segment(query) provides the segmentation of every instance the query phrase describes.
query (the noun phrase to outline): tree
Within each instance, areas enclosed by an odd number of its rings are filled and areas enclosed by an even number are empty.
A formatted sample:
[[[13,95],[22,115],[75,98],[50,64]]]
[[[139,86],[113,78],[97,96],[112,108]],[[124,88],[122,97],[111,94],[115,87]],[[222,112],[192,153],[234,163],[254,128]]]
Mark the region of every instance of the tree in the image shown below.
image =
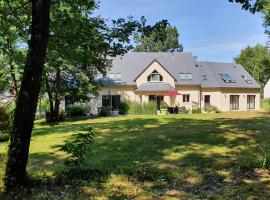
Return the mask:
[[[4,179],[6,191],[10,191],[16,187],[24,184],[26,179],[26,167],[28,159],[29,148],[34,119],[37,105],[45,59],[47,43],[49,35],[50,7],[50,0],[31,0],[31,19],[30,38],[28,52],[20,89],[17,100],[16,105],[13,128],[8,149],[8,153],[5,176]],[[17,6],[16,9],[20,9],[27,1],[12,1]],[[7,22],[1,17],[1,23],[3,24]],[[5,10],[10,12],[10,6],[8,5]],[[1,6],[5,5],[5,1],[1,1]]]
[[[142,25],[140,29],[141,33],[135,34],[134,38],[135,42],[137,45],[134,49],[135,52],[181,52],[183,51],[183,47],[179,42],[179,34],[176,28],[177,27],[172,27],[168,22],[167,20],[162,20],[158,22],[153,26],[146,26],[146,21],[144,17],[143,17],[141,21],[142,21]]]
[[[262,87],[264,87],[270,77],[270,58],[269,49],[268,47],[257,44],[256,46],[252,47],[249,46],[242,50],[240,55],[238,57],[234,58],[235,62],[241,64],[255,79]]]
[[[233,2],[242,4],[242,8],[246,10],[248,10],[252,13],[253,13],[263,10],[264,4],[267,3],[268,0],[254,0],[256,1],[252,0],[229,0],[229,2]]]
[[[0,74],[1,75],[0,80],[2,79],[2,83],[6,78],[8,81],[4,89],[11,89],[13,95],[15,99],[17,95],[19,86],[17,81],[21,78],[22,70],[22,66],[26,56],[25,50],[18,45],[19,43],[21,44],[27,42],[27,36],[25,24],[29,24],[29,20],[30,16],[24,9],[19,9],[20,5],[18,2],[2,1],[0,3],[0,18],[1,18],[0,22],[1,26],[0,33],[0,65],[1,69]],[[21,6],[23,7],[28,5],[29,1],[27,2],[21,1]]]
[[[60,1],[52,3],[51,14],[51,22],[50,29],[52,33],[48,45],[48,52],[46,58],[45,87],[48,94],[50,108],[49,117],[49,121],[59,121],[59,110],[60,100],[66,97],[72,97],[72,101],[87,98],[88,94],[93,92],[96,87],[93,83],[93,79],[97,73],[105,74],[111,63],[110,57],[127,52],[131,47],[129,44],[129,36],[138,28],[139,24],[131,18],[114,20],[112,26],[107,26],[105,19],[98,17],[92,17],[91,15],[97,4],[90,5],[83,1],[77,3],[80,7],[84,7],[83,12],[79,12],[77,7],[65,1]],[[58,12],[62,10],[66,10],[66,12]]]

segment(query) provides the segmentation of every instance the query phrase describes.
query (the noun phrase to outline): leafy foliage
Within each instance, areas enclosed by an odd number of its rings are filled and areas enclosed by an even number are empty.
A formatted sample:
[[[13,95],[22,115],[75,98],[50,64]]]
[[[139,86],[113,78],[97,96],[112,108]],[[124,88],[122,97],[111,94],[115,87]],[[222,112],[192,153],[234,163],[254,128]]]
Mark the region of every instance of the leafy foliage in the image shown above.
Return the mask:
[[[98,116],[101,117],[106,117],[110,116],[110,110],[112,110],[108,107],[101,107],[98,111]]]
[[[86,107],[82,105],[78,105],[74,104],[75,105],[68,105],[66,109],[67,115],[69,117],[81,116],[85,116],[87,113],[87,109]]]
[[[128,107],[129,105],[128,115],[156,115],[157,111],[157,107],[156,102],[152,101],[151,101],[147,103],[141,103],[129,101],[127,101]]]
[[[92,127],[88,127],[84,129],[83,128],[84,133],[73,134],[71,140],[67,141],[64,145],[60,146],[60,151],[64,151],[65,152],[69,155],[68,159],[66,163],[73,166],[77,166],[81,167],[85,162],[86,156],[87,151],[88,153],[89,145],[95,142],[94,137],[96,133],[94,129]]]
[[[264,87],[270,77],[270,56],[268,47],[263,46],[258,44],[257,46],[251,47],[249,46],[242,50],[241,53],[238,57],[234,58],[235,62],[241,64],[255,79],[262,87]]]
[[[148,25],[147,27],[145,24],[147,19],[143,18],[142,19],[142,24],[141,33],[135,34],[134,38],[135,42],[137,45],[134,49],[135,52],[175,52],[173,51],[181,52],[183,51],[183,47],[179,42],[179,34],[176,28],[170,25],[167,20],[162,20],[158,22],[152,27]]]
[[[242,8],[246,10],[248,10],[252,13],[254,13],[258,11],[261,11],[263,8],[265,2],[266,4],[267,0],[254,0],[256,1],[252,0],[229,0],[229,2],[234,2],[242,4]]]

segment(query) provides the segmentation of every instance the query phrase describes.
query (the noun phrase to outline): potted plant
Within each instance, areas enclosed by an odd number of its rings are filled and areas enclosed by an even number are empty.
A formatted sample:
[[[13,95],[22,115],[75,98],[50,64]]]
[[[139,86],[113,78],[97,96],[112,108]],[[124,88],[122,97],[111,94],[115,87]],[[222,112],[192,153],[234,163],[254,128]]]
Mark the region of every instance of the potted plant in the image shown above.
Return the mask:
[[[160,114],[162,115],[166,115],[167,113],[167,109],[168,105],[163,101],[161,101],[160,106]]]

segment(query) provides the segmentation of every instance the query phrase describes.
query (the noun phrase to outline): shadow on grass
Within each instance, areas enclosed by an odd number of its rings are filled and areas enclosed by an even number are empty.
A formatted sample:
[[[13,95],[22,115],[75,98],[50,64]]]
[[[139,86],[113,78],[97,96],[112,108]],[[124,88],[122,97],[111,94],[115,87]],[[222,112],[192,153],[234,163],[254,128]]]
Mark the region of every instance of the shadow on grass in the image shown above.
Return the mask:
[[[250,146],[263,146],[269,150],[270,138],[270,120],[268,112],[258,117],[245,119],[221,118],[203,119],[203,115],[196,118],[182,118],[172,117],[160,118],[156,117],[150,118],[119,118],[111,121],[107,120],[101,121],[84,121],[73,124],[62,124],[52,127],[43,127],[35,129],[33,137],[49,134],[61,134],[67,132],[77,132],[81,126],[91,126],[101,131],[96,137],[96,143],[90,146],[86,164],[84,170],[63,167],[63,159],[53,154],[49,155],[45,153],[30,154],[29,172],[36,172],[36,176],[41,178],[41,183],[34,190],[30,196],[42,191],[45,199],[59,196],[68,199],[76,198],[102,197],[110,199],[127,199],[144,196],[155,199],[170,198],[198,198],[245,199],[250,198],[269,199],[269,182],[270,178],[268,170],[260,171],[253,169],[242,169],[238,162],[238,154]]]

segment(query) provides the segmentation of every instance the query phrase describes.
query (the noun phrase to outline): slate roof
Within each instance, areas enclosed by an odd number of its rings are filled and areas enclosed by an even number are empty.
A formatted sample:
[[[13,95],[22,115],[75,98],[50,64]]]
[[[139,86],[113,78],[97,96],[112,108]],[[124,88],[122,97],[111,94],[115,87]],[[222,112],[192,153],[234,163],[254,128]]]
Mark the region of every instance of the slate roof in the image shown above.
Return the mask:
[[[137,76],[143,72],[154,60],[156,60],[173,76],[176,80],[175,85],[200,85],[204,88],[216,87],[239,88],[260,88],[260,86],[242,66],[238,64],[229,63],[209,62],[199,62],[193,57],[192,53],[161,53],[139,52],[129,52],[126,55],[114,57],[112,63],[112,67],[108,73],[121,73],[122,79],[122,83],[129,85],[134,85],[136,84],[135,80]],[[219,74],[229,74],[237,83],[226,83],[220,78]],[[194,78],[191,80],[180,80],[180,73],[191,73]],[[207,75],[209,80],[202,80],[202,75]],[[247,83],[243,77],[244,75],[247,80],[251,80],[252,84]]]
[[[175,88],[168,83],[146,83],[139,85],[139,87],[135,90],[139,92],[140,91],[173,91],[174,89]]]
[[[228,88],[260,88],[260,86],[248,72],[239,64],[229,63],[207,62],[198,62],[200,73],[203,75],[208,75],[208,80],[204,81],[205,80],[201,80],[201,87],[204,88],[215,87]],[[227,83],[222,80],[219,75],[220,74],[227,74],[232,77],[232,79],[236,81],[235,83]],[[249,83],[246,81],[250,81]]]

